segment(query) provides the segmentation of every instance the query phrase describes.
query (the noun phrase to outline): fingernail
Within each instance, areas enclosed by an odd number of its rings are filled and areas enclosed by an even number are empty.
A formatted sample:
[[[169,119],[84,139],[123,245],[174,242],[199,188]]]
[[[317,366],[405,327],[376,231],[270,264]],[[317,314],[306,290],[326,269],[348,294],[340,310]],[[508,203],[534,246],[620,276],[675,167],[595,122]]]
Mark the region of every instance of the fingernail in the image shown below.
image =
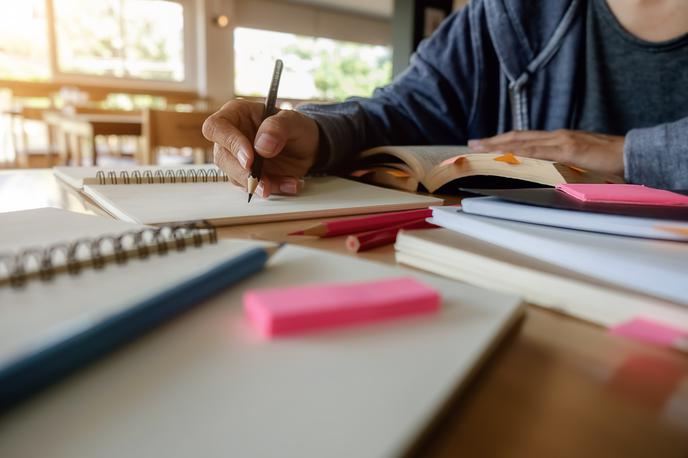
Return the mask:
[[[279,186],[280,192],[287,194],[296,194],[298,190],[298,183],[296,179],[288,178],[290,179],[285,179],[280,182]]]
[[[238,153],[237,158],[242,168],[246,169],[247,167],[248,156],[245,151],[241,150]]]
[[[256,188],[256,194],[263,198],[265,197],[264,192],[264,187],[262,182],[260,182]]]
[[[468,146],[473,149],[482,149],[484,148],[484,144],[481,141],[477,140],[471,140],[468,142]]]
[[[279,145],[279,141],[273,136],[267,133],[262,133],[258,138],[255,143],[255,149],[264,154],[274,154]]]

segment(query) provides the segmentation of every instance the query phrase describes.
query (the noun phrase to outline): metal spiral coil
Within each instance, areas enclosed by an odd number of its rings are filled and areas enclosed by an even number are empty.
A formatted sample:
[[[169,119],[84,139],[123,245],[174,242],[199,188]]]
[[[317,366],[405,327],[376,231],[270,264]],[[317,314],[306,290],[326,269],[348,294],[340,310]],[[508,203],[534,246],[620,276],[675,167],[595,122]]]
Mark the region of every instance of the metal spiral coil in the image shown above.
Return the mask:
[[[168,169],[122,171],[106,171],[100,170],[96,172],[96,179],[99,185],[138,184],[162,184],[210,182],[226,182],[230,179],[225,173],[218,169],[209,169],[200,168],[196,169]]]
[[[115,235],[104,235],[94,238],[82,238],[66,243],[59,243],[43,248],[27,248],[14,253],[0,253],[0,286],[5,283],[17,288],[24,286],[29,280],[34,278],[49,282],[58,272],[66,272],[71,275],[77,275],[85,268],[102,269],[109,263],[123,264],[133,258],[145,259],[154,253],[164,257],[170,250],[183,251],[189,246],[199,247],[206,243],[217,243],[217,234],[215,228],[206,221],[177,224],[126,232]]]

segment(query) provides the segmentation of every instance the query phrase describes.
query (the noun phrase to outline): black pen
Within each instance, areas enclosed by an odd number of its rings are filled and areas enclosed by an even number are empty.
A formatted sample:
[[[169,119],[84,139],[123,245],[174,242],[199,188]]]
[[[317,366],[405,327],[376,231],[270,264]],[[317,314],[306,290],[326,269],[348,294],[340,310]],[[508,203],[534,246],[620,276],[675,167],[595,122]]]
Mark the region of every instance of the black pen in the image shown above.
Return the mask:
[[[276,60],[269,90],[266,100],[262,119],[263,121],[277,112],[276,103],[278,88],[283,67],[283,63],[280,59]],[[254,157],[247,182],[248,201],[249,203],[261,179],[263,162],[263,157],[256,153]]]

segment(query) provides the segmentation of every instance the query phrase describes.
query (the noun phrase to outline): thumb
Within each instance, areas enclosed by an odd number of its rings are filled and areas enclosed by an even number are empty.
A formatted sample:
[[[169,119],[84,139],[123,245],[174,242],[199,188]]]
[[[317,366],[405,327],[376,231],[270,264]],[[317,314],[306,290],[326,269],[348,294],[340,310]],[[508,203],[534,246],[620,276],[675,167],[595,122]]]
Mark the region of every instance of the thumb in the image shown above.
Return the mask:
[[[266,158],[272,158],[279,154],[287,143],[287,142],[296,138],[303,132],[302,120],[302,115],[292,110],[281,110],[274,115],[269,117],[262,122],[256,134],[254,148],[257,153]]]

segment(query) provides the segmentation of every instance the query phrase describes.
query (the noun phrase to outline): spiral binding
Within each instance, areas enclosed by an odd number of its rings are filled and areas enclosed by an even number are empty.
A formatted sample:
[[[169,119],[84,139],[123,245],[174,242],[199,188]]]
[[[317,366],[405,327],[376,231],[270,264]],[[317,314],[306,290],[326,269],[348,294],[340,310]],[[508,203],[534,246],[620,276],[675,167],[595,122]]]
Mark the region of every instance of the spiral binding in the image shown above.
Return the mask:
[[[140,170],[126,171],[103,171],[101,170],[96,172],[96,182],[101,185],[114,184],[161,184],[212,182],[226,182],[230,179],[225,173],[218,169],[209,169],[200,168],[196,169],[168,169],[164,170],[160,169],[139,171]]]
[[[22,287],[31,279],[36,278],[47,282],[60,272],[66,272],[72,275],[78,274],[82,269],[90,267],[100,269],[110,262],[121,264],[125,263],[131,258],[148,258],[151,254],[166,255],[170,249],[182,251],[189,246],[199,247],[206,243],[217,243],[217,236],[215,228],[205,221],[176,224],[127,232],[116,235],[105,235],[95,238],[84,238],[75,240],[69,243],[58,243],[45,248],[28,248],[15,253],[0,254],[0,285],[8,283],[15,288]]]

